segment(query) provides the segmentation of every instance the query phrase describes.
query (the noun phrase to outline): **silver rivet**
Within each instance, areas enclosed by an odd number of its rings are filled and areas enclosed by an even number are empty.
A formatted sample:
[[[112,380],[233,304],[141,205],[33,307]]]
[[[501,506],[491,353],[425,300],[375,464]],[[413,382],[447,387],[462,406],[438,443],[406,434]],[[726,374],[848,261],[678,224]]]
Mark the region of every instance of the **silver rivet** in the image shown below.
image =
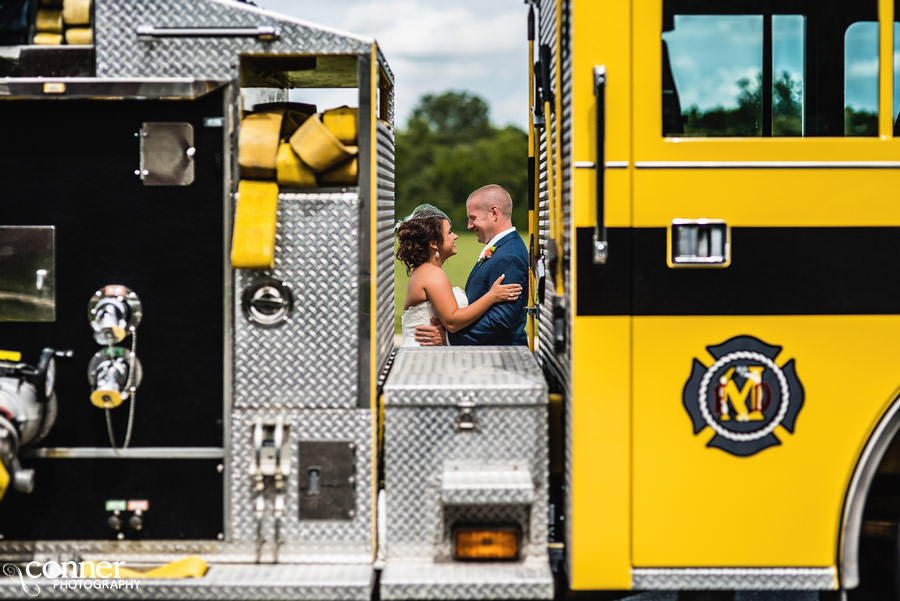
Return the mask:
[[[223,533],[218,533],[217,535],[217,539],[221,541],[222,540],[225,538]]]
[[[223,473],[224,471],[224,465],[222,464],[218,464],[216,467],[217,472],[219,473]]]

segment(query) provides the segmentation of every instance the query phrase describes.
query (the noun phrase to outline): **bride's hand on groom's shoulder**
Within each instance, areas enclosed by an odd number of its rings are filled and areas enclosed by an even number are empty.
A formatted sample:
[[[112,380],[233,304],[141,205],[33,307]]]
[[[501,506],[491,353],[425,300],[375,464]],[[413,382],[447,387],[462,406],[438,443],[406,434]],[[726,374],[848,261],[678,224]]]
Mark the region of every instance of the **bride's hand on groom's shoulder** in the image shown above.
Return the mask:
[[[431,325],[420,325],[415,327],[415,340],[422,346],[441,346],[446,344],[446,330],[439,320],[432,316],[431,321]]]

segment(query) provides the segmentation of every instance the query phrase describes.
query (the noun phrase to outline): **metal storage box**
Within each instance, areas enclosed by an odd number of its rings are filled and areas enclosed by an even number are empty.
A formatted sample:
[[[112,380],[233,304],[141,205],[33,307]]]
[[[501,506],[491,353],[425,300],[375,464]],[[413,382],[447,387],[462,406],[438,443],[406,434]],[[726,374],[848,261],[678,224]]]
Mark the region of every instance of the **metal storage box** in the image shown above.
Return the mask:
[[[469,347],[461,348],[400,348],[384,388],[385,419],[384,442],[386,511],[385,569],[381,581],[381,598],[475,598],[482,597],[523,598],[552,596],[552,581],[547,558],[547,394],[545,381],[535,360],[526,347]],[[475,564],[451,561],[453,524],[516,524],[522,533],[518,561]]]

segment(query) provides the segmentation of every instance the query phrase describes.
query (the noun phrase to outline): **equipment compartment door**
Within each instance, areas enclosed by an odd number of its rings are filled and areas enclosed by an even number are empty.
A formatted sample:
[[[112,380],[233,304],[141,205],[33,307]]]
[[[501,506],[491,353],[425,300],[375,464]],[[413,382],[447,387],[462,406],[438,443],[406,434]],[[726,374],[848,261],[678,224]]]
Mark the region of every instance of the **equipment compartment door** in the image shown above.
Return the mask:
[[[632,325],[633,559],[635,567],[830,567],[835,565],[844,494],[861,448],[899,383],[885,342],[900,337],[899,267],[900,207],[896,201],[898,142],[892,139],[890,15],[874,0],[854,2],[742,1],[727,3],[680,0],[635,1],[633,17],[634,103],[633,321]]]

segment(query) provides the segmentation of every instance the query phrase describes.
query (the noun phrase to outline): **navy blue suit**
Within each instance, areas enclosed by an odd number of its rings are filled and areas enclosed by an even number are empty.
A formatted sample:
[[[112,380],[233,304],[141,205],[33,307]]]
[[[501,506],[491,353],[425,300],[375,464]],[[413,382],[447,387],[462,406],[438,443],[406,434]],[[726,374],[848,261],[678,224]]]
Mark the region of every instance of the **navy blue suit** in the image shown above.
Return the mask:
[[[485,295],[499,275],[506,274],[502,284],[518,283],[522,285],[522,293],[516,301],[495,304],[480,318],[468,327],[457,332],[449,334],[450,345],[527,345],[527,337],[524,329],[526,320],[528,261],[528,251],[517,232],[511,232],[498,241],[490,258],[477,263],[470,273],[465,286],[466,295],[470,303]]]

